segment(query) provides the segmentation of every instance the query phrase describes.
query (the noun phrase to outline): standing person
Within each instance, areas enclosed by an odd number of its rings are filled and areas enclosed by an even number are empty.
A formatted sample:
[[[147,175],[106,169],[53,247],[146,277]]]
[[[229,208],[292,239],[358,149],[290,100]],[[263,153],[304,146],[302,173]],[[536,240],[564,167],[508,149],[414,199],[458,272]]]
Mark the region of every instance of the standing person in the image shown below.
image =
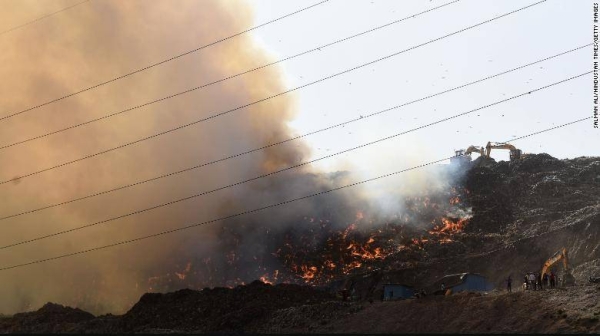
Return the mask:
[[[539,289],[542,290],[543,290],[542,274],[540,273],[538,273],[537,276],[537,281],[539,285]]]
[[[342,296],[342,301],[347,301],[349,295],[349,291],[347,289],[343,289],[341,292]],[[393,292],[390,292],[390,294],[391,296]]]
[[[542,279],[544,286],[548,287],[549,285],[549,277],[547,273],[544,273]]]
[[[534,273],[532,272],[530,273],[529,274],[529,284],[531,289],[535,291],[536,289],[536,278]]]
[[[529,281],[528,276],[529,275],[525,274],[524,279],[525,290],[529,290],[530,289],[529,285]]]
[[[554,273],[552,272],[551,271],[550,278],[550,286],[551,288],[555,288],[556,282],[556,278]]]
[[[512,292],[512,280],[510,275],[509,274],[507,281],[507,290],[508,292]]]

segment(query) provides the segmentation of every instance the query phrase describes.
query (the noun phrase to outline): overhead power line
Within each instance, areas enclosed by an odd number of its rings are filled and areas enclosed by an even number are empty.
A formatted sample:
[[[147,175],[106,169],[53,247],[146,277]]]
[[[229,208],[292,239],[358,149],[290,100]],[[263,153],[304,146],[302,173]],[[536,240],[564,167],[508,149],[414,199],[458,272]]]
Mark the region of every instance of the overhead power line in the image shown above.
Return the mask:
[[[150,178],[103,191],[65,201],[60,202],[2,217],[0,217],[0,221],[56,207],[102,195],[161,179],[222,162],[286,143],[319,133],[350,124],[359,121],[363,121],[371,117],[379,115],[419,102],[457,90],[465,88],[478,83],[520,70],[527,67],[571,53],[592,45],[591,43],[586,45],[581,46],[532,62],[474,81],[467,83],[436,93],[389,108],[365,115],[307,133],[263,146],[235,154],[219,159],[203,163],[172,172]]]
[[[0,35],[3,35],[18,29],[24,27],[42,20],[59,13],[67,10],[85,3],[89,2],[91,0],[85,0],[83,1],[75,4],[61,9],[51,13],[45,15],[33,20],[6,30],[0,32]]]
[[[579,119],[563,124],[559,125],[539,131],[522,136],[513,138],[508,140],[504,141],[505,143],[512,142],[530,137],[543,133],[553,130],[557,129],[574,124],[590,119],[592,118],[590,117],[585,117],[580,119]]]
[[[0,268],[0,272],[8,270],[46,262],[61,259],[91,252],[110,248],[128,244],[169,234],[186,230],[222,221],[247,215],[299,201],[326,194],[336,191],[360,185],[421,168],[449,160],[451,157],[444,158],[383,175],[323,191],[288,200],[253,209],[227,216],[198,223],[188,225],[173,229],[163,231],[153,234],[130,239],[106,245],[96,247],[75,252],[37,260]],[[591,119],[591,116],[558,126],[536,132],[534,134],[540,134],[549,131],[554,130],[586,120]],[[533,135],[531,134],[512,139],[507,141],[513,141]]]
[[[230,36],[218,40],[202,46],[183,53],[130,72],[99,83],[80,90],[63,96],[22,110],[0,117],[0,121],[28,112],[33,110],[65,99],[97,88],[130,76],[169,62],[199,51],[217,44],[228,40],[265,26],[302,12],[325,3],[330,0],[325,0],[320,2],[285,15],[264,23],[245,30]]]
[[[6,149],[18,145],[26,143],[87,125],[110,118],[141,108],[145,107],[202,89],[250,73],[311,53],[352,39],[382,29],[409,19],[417,17],[455,3],[461,0],[454,0],[454,1],[414,14],[362,32],[357,34],[322,45],[300,53],[260,66],[214,81],[182,91],[157,99],[96,118],[60,129],[36,136],[4,145],[0,146],[0,150]]]
[[[548,0],[543,0],[506,13],[454,32],[403,50],[351,68],[300,86],[248,103],[229,110],[225,111],[167,130],[130,142],[114,147],[92,154],[73,160],[7,180],[1,181],[0,185],[8,183],[12,181],[30,177],[45,172],[66,166],[78,162],[111,152],[120,149],[145,141],[204,122],[233,112],[286,94],[324,81],[350,72],[376,63],[393,57],[401,54],[452,36],[469,30],[494,21],[540,4]]]
[[[272,172],[207,191],[150,207],[108,219],[85,225],[47,235],[3,246],[0,246],[0,249],[5,249],[38,241],[91,227],[138,214],[202,196],[232,187],[244,184],[304,166],[319,161],[366,147],[379,143],[422,129],[457,118],[494,106],[555,86],[583,76],[592,72],[590,71],[583,74],[578,75],[550,84],[504,99],[452,116],[433,122],[402,132],[360,145],[335,153],[285,168]]]

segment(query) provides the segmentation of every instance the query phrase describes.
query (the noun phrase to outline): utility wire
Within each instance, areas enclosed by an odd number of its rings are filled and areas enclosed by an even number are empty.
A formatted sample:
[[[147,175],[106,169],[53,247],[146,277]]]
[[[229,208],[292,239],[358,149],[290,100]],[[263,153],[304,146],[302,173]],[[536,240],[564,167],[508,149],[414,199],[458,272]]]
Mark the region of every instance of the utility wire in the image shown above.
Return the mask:
[[[19,111],[11,113],[0,118],[0,121],[10,118],[50,104],[54,103],[79,94],[85,92],[92,90],[105,85],[158,66],[196,52],[225,41],[281,20],[325,3],[330,0],[325,0],[320,2],[285,15],[264,23],[245,30],[230,36],[218,40],[194,49],[158,62],[119,76],[69,94],[63,96]]]
[[[524,136],[513,138],[509,140],[504,141],[505,143],[509,142],[513,142],[519,140],[533,136],[549,131],[564,127],[570,125],[581,122],[585,120],[591,119],[593,117],[586,117],[584,118],[578,119],[570,122],[553,127],[529,134]]]
[[[84,229],[101,224],[120,219],[177,203],[188,200],[232,187],[240,185],[284,172],[349,152],[379,143],[385,141],[422,129],[476,112],[503,103],[555,86],[591,73],[591,71],[586,73],[575,76],[529,91],[489,104],[452,116],[405,131],[370,142],[359,145],[345,150],[308,161],[272,172],[207,191],[150,207],[108,219],[70,229],[4,246],[0,246],[0,250],[37,241]]]
[[[186,172],[242,156],[286,143],[319,133],[343,126],[375,116],[422,101],[473,85],[488,80],[552,59],[577,51],[592,45],[591,43],[586,45],[581,46],[529,63],[474,81],[414,100],[386,109],[369,114],[364,115],[361,117],[352,119],[320,129],[280,141],[215,160],[203,163],[177,171],[168,173],[103,191],[91,194],[73,199],[56,203],[10,215],[0,217],[0,221],[43,210],[106,194],[146,183]]]
[[[257,67],[249,70],[198,86],[173,94],[138,105],[103,116],[40,135],[0,146],[0,150],[5,149],[60,133],[99,121],[107,119],[134,110],[183,95],[235,78],[259,70],[317,51],[320,51],[325,48],[370,33],[418,16],[422,15],[455,3],[461,0],[454,0],[454,1],[438,6],[416,14],[408,16],[362,32],[309,50]]]
[[[59,13],[67,10],[85,3],[91,1],[89,0],[85,0],[83,1],[75,4],[61,9],[57,11],[50,13],[38,18],[20,25],[1,32],[0,31],[0,35],[3,35],[18,29],[34,23],[42,20]]]
[[[221,221],[243,216],[306,199],[322,195],[374,181],[400,174],[409,171],[425,167],[448,160],[453,156],[451,156],[412,167],[350,184],[293,199],[288,200],[258,208],[215,219],[189,225],[148,235],[126,240],[106,245],[96,247],[75,252],[14,265],[0,268],[0,271],[8,270],[46,262],[65,258],[114,247],[173,233]],[[577,123],[592,118],[588,117],[579,120],[537,132],[533,134],[539,134]],[[532,134],[520,137],[523,138],[531,136]],[[513,141],[520,138],[516,138],[508,141]]]
[[[521,11],[548,1],[543,0],[529,5],[468,27],[429,41],[377,59],[334,74],[303,85],[266,97],[256,101],[197,120],[189,123],[136,140],[92,154],[73,160],[40,170],[7,180],[0,181],[0,185],[36,175],[48,171],[59,168],[113,151],[123,148],[173,132],[186,128],[190,126],[216,118],[233,112],[289,93],[324,81],[361,68],[365,67],[401,54],[452,36]]]

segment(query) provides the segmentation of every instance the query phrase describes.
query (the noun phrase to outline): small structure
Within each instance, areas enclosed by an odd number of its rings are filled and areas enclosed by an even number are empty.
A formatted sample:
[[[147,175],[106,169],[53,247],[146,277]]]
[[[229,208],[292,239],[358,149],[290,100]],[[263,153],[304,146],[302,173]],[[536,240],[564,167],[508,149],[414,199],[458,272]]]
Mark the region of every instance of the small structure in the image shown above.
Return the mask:
[[[488,282],[486,278],[483,275],[474,273],[461,273],[459,274],[447,275],[437,281],[435,286],[437,290],[441,290],[441,285],[444,284],[446,290],[450,289],[452,293],[455,293],[463,291],[477,291],[484,292],[491,291],[494,287],[492,283]]]
[[[383,284],[383,300],[386,301],[397,300],[411,298],[415,294],[415,290],[411,287],[406,285],[400,284]]]

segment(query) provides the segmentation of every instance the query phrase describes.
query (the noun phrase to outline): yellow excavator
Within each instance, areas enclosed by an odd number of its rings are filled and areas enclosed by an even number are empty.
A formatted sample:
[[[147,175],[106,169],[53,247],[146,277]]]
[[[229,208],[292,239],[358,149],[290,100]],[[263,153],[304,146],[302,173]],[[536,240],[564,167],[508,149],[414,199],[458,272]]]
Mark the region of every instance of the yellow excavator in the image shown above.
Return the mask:
[[[564,247],[558,251],[553,255],[545,262],[540,273],[543,277],[544,274],[549,274],[548,272],[551,267],[557,263],[562,260],[563,261],[564,273],[562,286],[570,286],[575,285],[575,280],[574,276],[570,272],[568,262],[568,251]]]
[[[490,158],[491,150],[494,149],[506,149],[510,150],[510,161],[514,161],[518,160],[522,158],[522,151],[514,146],[508,143],[504,143],[488,142],[486,146],[486,156]]]
[[[472,155],[470,154],[474,152],[480,154],[480,156],[484,156],[485,155],[485,151],[483,147],[478,147],[471,145],[466,150],[464,154],[467,155]]]
[[[514,161],[519,160],[531,155],[533,154],[528,153],[522,153],[522,151],[514,146],[508,143],[487,142],[485,154],[489,159],[492,148],[493,149],[508,149],[510,152],[510,161]]]

